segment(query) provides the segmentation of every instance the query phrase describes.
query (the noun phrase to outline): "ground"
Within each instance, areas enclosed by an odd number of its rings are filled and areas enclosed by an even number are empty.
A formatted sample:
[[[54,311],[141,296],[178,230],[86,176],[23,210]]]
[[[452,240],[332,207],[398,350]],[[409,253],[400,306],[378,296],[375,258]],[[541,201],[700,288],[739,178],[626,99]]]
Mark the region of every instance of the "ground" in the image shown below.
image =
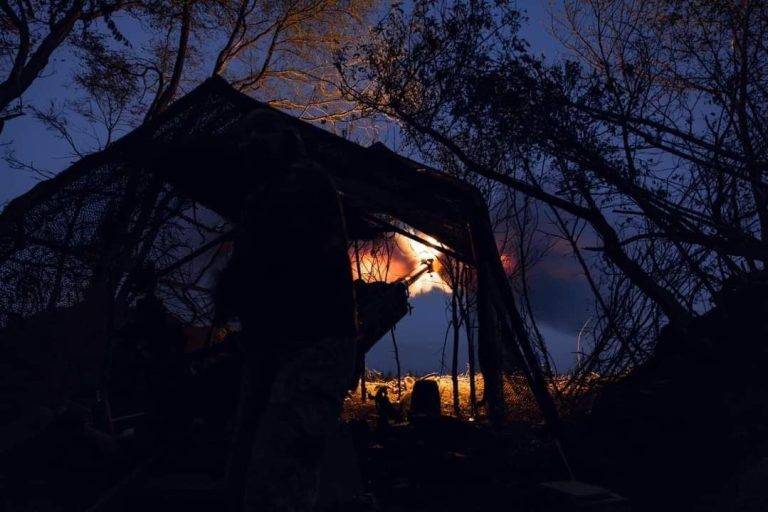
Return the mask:
[[[422,424],[397,426],[384,433],[373,432],[362,452],[365,479],[382,510],[394,512],[492,510],[502,502],[510,510],[537,510],[538,482],[567,478],[566,470],[558,458],[554,445],[541,442],[527,425],[510,426],[502,432],[493,432],[486,426],[447,417]]]
[[[543,482],[567,480],[568,474],[556,445],[537,421],[512,421],[502,429],[493,429],[480,418],[474,421],[446,416],[413,423],[402,422],[381,429],[370,402],[361,408],[358,399],[351,397],[337,436],[331,439],[320,485],[318,511],[381,512],[456,512],[500,510],[543,512],[566,510],[627,510],[623,508],[579,508],[551,506],[551,496],[540,486]],[[73,410],[44,427],[37,438],[3,457],[0,472],[0,509],[10,512],[103,511],[145,512],[182,510],[186,512],[221,511],[225,506],[224,478],[228,443],[224,432],[207,430],[205,424],[196,423],[166,446],[163,452],[148,457],[126,429],[115,440],[87,426],[78,412]],[[768,442],[753,445],[753,453],[735,472],[718,480],[702,494],[677,496],[677,501],[687,503],[685,510],[700,511],[755,512],[767,510],[768,498],[764,483],[768,470]],[[622,477],[623,471],[605,471],[607,464],[600,463],[596,471],[582,471],[583,461],[571,460],[579,479],[607,487],[629,498],[634,512],[663,510],[669,500],[650,483],[637,495],[637,482]],[[621,467],[627,469],[633,459],[622,454]],[[655,468],[662,468],[667,462],[659,457]],[[597,460],[597,453],[590,450],[593,459]]]
[[[393,512],[490,510],[493,504],[504,503],[512,510],[541,510],[538,483],[567,477],[553,444],[541,441],[536,430],[525,424],[510,425],[501,432],[494,432],[487,425],[444,417],[414,425],[402,423],[382,432],[361,421],[345,422],[340,429],[341,444],[351,444],[352,450],[337,449],[340,443],[332,443],[330,458],[336,461],[330,480],[346,479],[337,493],[344,503],[325,504],[326,509]],[[128,440],[116,444],[82,429],[73,421],[65,420],[50,426],[34,444],[16,452],[16,472],[4,471],[4,505],[7,512],[32,510],[45,511],[86,510],[100,502],[106,507],[101,510],[139,510],[143,512],[181,510],[187,512],[221,510],[225,500],[223,484],[226,443],[221,439],[213,439],[201,432],[191,433],[159,457],[142,460],[132,459],[136,449]],[[320,487],[328,487],[326,474]]]

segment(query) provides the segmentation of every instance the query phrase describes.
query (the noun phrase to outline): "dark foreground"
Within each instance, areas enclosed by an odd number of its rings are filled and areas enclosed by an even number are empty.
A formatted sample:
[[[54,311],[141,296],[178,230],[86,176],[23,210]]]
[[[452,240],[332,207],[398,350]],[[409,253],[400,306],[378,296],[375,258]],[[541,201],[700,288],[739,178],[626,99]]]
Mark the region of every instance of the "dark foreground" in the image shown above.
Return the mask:
[[[584,461],[572,460],[576,470],[581,465],[592,483],[610,482],[613,490],[630,498],[627,503],[607,494],[593,500],[571,500],[540,485],[544,482],[565,480],[569,477],[555,444],[545,439],[537,428],[522,424],[510,426],[500,433],[475,423],[443,418],[410,425],[396,425],[382,432],[361,422],[345,423],[331,441],[321,477],[318,510],[383,511],[387,512],[504,510],[527,511],[574,510],[696,510],[753,511],[768,510],[768,459],[758,455],[768,447],[755,447],[757,457],[706,491],[685,496],[668,496],[649,487],[638,493],[634,481],[624,479],[622,473],[602,474]],[[47,425],[33,443],[18,447],[3,460],[0,494],[4,511],[142,511],[222,511],[228,506],[224,483],[227,442],[202,428],[189,432],[168,444],[160,455],[141,456],[141,448],[128,437],[117,441],[84,425],[74,410]],[[658,460],[660,469],[666,461]]]
[[[529,427],[511,427],[503,433],[492,433],[488,428],[472,423],[443,418],[416,425],[399,425],[382,432],[361,423],[346,423],[331,441],[321,477],[318,510],[445,511],[492,510],[499,502],[513,510],[543,510],[538,482],[567,478],[553,445],[539,441]],[[73,412],[50,424],[34,443],[19,448],[4,461],[2,487],[3,503],[7,511],[37,510],[42,511],[67,510],[222,511],[227,502],[223,484],[227,445],[203,432],[193,432],[169,446],[161,455],[138,460],[136,448],[129,439],[115,442],[108,437],[82,425]]]
[[[607,491],[571,500],[541,484],[570,478],[555,443],[536,425],[517,423],[496,431],[486,425],[447,418],[432,418],[382,429],[360,422],[343,423],[329,442],[321,471],[318,510],[403,512],[497,510],[523,511],[590,510],[762,512],[768,510],[768,349],[764,342],[768,327],[768,285],[760,284],[723,296],[717,308],[683,330],[662,332],[655,357],[628,377],[601,390],[589,412],[568,418],[564,429],[563,444],[577,479],[607,489],[627,499],[626,503]],[[220,377],[202,381],[190,392],[189,421],[159,426],[114,410],[116,428],[113,436],[93,426],[94,411],[74,405],[57,416],[33,410],[3,412],[21,418],[9,427],[18,430],[0,438],[0,510],[11,512],[225,511],[228,507],[225,479],[230,435],[225,419],[234,405],[222,399],[235,393],[215,391],[237,389],[237,373],[224,364]],[[25,437],[29,439],[10,448],[6,440]],[[152,438],[152,429],[172,435]]]

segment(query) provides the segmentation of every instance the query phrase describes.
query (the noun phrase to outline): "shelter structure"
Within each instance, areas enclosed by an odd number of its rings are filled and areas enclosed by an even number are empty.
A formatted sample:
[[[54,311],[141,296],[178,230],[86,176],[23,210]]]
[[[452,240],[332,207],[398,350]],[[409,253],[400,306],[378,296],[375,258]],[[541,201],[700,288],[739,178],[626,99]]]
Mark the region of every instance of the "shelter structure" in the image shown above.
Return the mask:
[[[210,325],[216,313],[207,272],[248,227],[254,192],[262,189],[268,177],[302,168],[327,177],[338,199],[347,243],[406,225],[437,240],[443,253],[475,267],[478,286],[478,349],[491,419],[503,417],[502,380],[503,372],[524,374],[549,423],[556,427],[557,415],[539,366],[538,355],[527,334],[502,266],[483,197],[474,187],[394,153],[378,143],[366,148],[281,112],[240,93],[220,78],[211,78],[172,105],[167,111],[94,155],[87,156],[53,178],[43,182],[8,204],[0,216],[0,334],[18,358],[52,370],[36,376],[25,400],[55,408],[75,394],[102,386],[114,351],[109,342],[126,319],[131,305],[152,284],[168,308],[190,325]],[[294,289],[295,301],[287,293],[276,307],[290,311],[279,321],[322,322],[328,312],[322,307],[356,308],[352,295],[348,301],[322,301],[322,290],[307,295]],[[282,233],[280,245],[309,213],[306,209],[267,211],[258,208],[265,233],[250,233],[252,240],[262,235],[263,251],[285,251],[269,234]],[[396,311],[390,319],[379,323],[358,338],[358,353],[367,351],[402,315]],[[311,246],[303,250],[307,268],[298,268],[299,258],[287,257],[285,275],[314,272]],[[328,286],[328,293],[345,294],[347,289],[319,279],[314,284]],[[301,286],[302,277],[287,278],[286,287]],[[57,334],[51,340],[51,324]]]

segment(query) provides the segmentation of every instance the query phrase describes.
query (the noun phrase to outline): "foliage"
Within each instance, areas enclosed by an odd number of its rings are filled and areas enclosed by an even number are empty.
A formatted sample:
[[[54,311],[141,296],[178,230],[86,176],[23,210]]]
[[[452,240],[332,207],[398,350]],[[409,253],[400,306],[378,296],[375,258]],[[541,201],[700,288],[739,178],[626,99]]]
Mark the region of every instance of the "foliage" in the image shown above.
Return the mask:
[[[409,9],[397,8],[377,27],[373,40],[357,48],[365,63],[355,64],[352,49],[338,60],[347,93],[370,110],[397,119],[424,159],[457,174],[488,180],[537,201],[539,211],[548,215],[555,235],[568,243],[587,276],[596,298],[592,353],[582,368],[617,371],[644,358],[659,330],[667,321],[680,330],[709,305],[714,293],[726,280],[763,268],[768,255],[768,202],[765,99],[768,13],[763,2],[683,2],[608,0],[576,0],[565,2],[554,27],[572,57],[552,64],[532,54],[518,33],[523,16],[504,1],[472,0],[419,0]],[[582,253],[587,249],[602,256],[598,259]]]
[[[27,112],[39,110],[41,106],[24,107],[23,98],[30,86],[51,71],[49,63],[57,55],[67,55],[74,85],[63,102],[54,106],[61,116],[79,119],[98,140],[75,149],[74,153],[101,148],[113,141],[114,132],[124,132],[165,109],[179,94],[211,75],[224,75],[244,92],[252,93],[281,107],[293,110],[306,119],[340,121],[354,112],[351,104],[342,101],[330,78],[332,57],[338,46],[348,42],[365,27],[365,20],[376,4],[371,0],[218,0],[210,2],[195,0],[117,0],[110,2],[75,0],[61,2],[1,0],[0,8],[0,120],[5,121]]]

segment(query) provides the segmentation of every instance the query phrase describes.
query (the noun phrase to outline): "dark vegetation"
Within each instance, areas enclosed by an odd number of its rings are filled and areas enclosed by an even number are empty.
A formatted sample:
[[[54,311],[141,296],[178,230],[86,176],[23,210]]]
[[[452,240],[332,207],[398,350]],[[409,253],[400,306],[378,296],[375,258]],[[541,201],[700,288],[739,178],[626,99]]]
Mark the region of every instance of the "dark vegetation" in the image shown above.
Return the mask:
[[[405,510],[484,510],[499,506],[528,510],[622,510],[629,505],[608,491],[579,498],[538,485],[545,481],[589,481],[625,495],[635,510],[765,510],[766,463],[768,288],[768,120],[766,116],[768,9],[762,2],[568,0],[554,18],[554,30],[568,56],[549,60],[532,53],[519,34],[524,17],[507,2],[425,0],[396,6],[359,42],[370,3],[294,2],[49,3],[0,0],[1,123],[32,113],[67,140],[82,160],[9,203],[0,215],[1,494],[7,510]],[[368,397],[364,354],[383,337],[397,347],[394,325],[408,312],[408,288],[431,270],[450,286],[452,418],[439,417],[439,396],[428,379],[415,385],[408,414],[379,391]],[[555,243],[568,248],[594,296],[593,320],[584,329],[583,355],[568,376],[557,373],[531,304],[532,268]],[[65,42],[78,57],[75,81],[85,100],[44,110],[25,107],[19,100]],[[274,104],[348,134],[370,124],[395,123],[416,159],[404,158],[378,143],[365,148],[250,98],[244,92],[268,97]],[[413,239],[435,252],[406,277],[388,277],[395,235]],[[359,388],[380,413],[370,422],[338,422],[345,397]],[[103,150],[87,155],[77,144],[66,121],[77,118],[99,126]],[[158,34],[147,47],[130,45],[115,21],[119,13],[142,22]],[[469,419],[460,407],[457,360],[462,329],[470,358]],[[510,379],[524,383],[531,400],[508,401]],[[179,99],[201,70],[215,75]],[[48,177],[8,151],[7,162]],[[536,405],[536,415],[505,410],[516,404]],[[482,397],[475,387],[475,371],[483,375]],[[139,123],[140,127],[116,141],[114,136]],[[364,272],[361,254],[375,263]]]

